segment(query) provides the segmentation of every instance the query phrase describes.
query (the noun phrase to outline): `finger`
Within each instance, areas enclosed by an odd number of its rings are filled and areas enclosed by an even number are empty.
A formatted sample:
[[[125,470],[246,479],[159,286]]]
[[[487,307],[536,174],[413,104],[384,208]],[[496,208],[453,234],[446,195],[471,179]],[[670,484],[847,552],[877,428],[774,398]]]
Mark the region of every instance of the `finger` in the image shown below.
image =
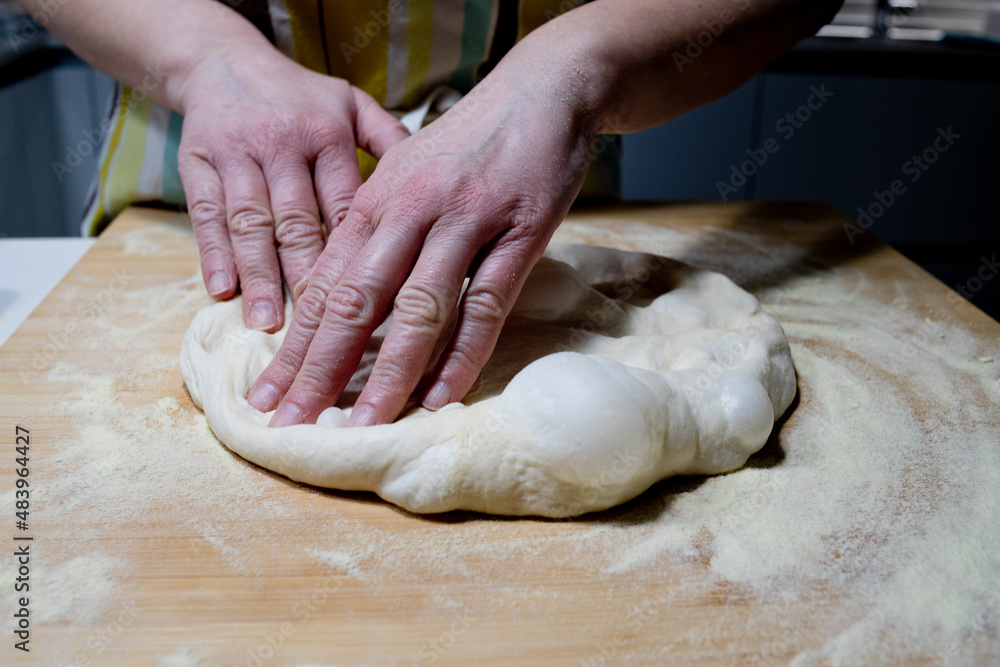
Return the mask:
[[[461,400],[470,389],[492,353],[506,318],[523,286],[530,269],[542,254],[545,242],[526,238],[516,239],[503,237],[486,256],[472,277],[460,304],[458,321],[451,341],[444,353],[437,372],[432,374],[429,383],[430,388],[425,395],[422,402],[427,409],[436,410],[452,402]]]
[[[315,170],[316,193],[323,219],[329,234],[326,246],[345,243],[345,239],[336,231],[346,218],[352,207],[356,209],[355,224],[348,233],[352,241],[361,241],[351,245],[357,251],[369,239],[374,228],[367,222],[374,213],[374,208],[370,206],[362,206],[357,195],[362,183],[359,171],[356,151],[352,143],[349,152],[337,146],[331,146],[321,152],[316,161]],[[298,301],[304,293],[309,283],[311,275],[317,272],[315,268],[292,288],[294,298]],[[362,230],[366,231],[362,234],[357,234]],[[354,255],[343,255],[352,258]]]
[[[395,297],[391,323],[368,380],[351,413],[347,426],[363,426],[393,422],[401,412],[424,372],[457,304],[463,282],[472,258],[479,248],[453,243],[426,244],[411,274]]]
[[[243,296],[244,321],[249,328],[271,332],[281,327],[283,320],[281,277],[275,245],[274,221],[265,180],[259,165],[248,158],[229,163],[221,175],[224,189],[229,232]]]
[[[200,157],[182,153],[178,166],[188,205],[188,210],[199,251],[203,279],[210,295],[217,300],[230,299],[235,293],[237,285],[237,271],[227,225],[224,195],[221,181],[214,167]]]
[[[374,225],[372,219],[353,212],[345,222],[332,232],[326,247],[310,274],[294,312],[292,321],[278,351],[273,359],[261,374],[248,393],[247,399],[251,406],[262,412],[272,411],[288,391],[304,361],[313,339],[323,320],[327,298],[349,265],[372,236]]]
[[[409,137],[410,133],[401,122],[385,110],[368,94],[357,88],[353,88],[357,110],[356,131],[357,145],[366,150],[377,159],[381,159],[384,154],[395,144]]]
[[[357,368],[372,333],[384,319],[396,294],[410,272],[419,250],[419,240],[415,243],[413,229],[398,224],[396,230],[388,231],[383,227],[376,232],[362,254],[352,263],[329,293],[322,322],[313,338],[297,376],[272,417],[270,425],[277,427],[306,422],[311,424],[323,409],[333,405]]]
[[[282,164],[274,165],[267,175],[271,206],[275,221],[274,231],[281,271],[289,286],[294,304],[303,290],[298,290],[322,252],[324,245],[324,240],[315,193],[312,184],[312,177],[306,160],[289,157]]]
[[[429,360],[425,368],[420,382],[417,386],[416,392],[421,396],[425,394],[428,387],[426,383],[428,379],[432,379],[432,374],[439,366],[457,325],[458,321],[459,309],[457,304],[452,309],[448,320],[442,330],[441,335],[436,343]],[[473,270],[471,265],[467,272]],[[459,293],[461,296],[461,287]]]
[[[321,151],[316,160],[314,168],[316,197],[327,229],[330,233],[344,220],[350,208],[361,182],[356,150],[352,142],[349,146],[339,145],[332,145]]]

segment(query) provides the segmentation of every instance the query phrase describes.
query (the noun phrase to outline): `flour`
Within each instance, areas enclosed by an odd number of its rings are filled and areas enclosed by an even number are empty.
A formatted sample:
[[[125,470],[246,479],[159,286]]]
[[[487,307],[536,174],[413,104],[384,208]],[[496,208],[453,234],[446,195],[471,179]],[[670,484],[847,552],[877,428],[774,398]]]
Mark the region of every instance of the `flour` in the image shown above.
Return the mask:
[[[868,612],[832,635],[825,645],[802,651],[795,664],[832,661],[836,664],[870,663],[876,655],[922,651],[950,664],[972,660],[970,635],[996,638],[1000,616],[1000,422],[998,370],[982,363],[1000,343],[987,350],[958,326],[913,311],[936,308],[921,295],[903,293],[892,310],[867,295],[873,289],[859,273],[841,267],[820,282],[811,276],[790,277],[779,289],[757,292],[763,303],[772,308],[788,335],[799,380],[799,403],[782,432],[780,461],[705,480],[692,491],[679,493],[651,524],[630,530],[629,546],[608,564],[608,573],[632,571],[674,558],[707,557],[714,577],[754,590],[761,601],[798,598],[820,588],[836,598],[850,592]],[[671,242],[670,235],[644,228],[637,236]],[[621,533],[618,528],[599,528],[597,534]],[[855,610],[843,609],[845,621]],[[828,626],[838,628],[836,615]]]
[[[189,647],[181,647],[169,654],[161,657],[156,662],[162,667],[197,667],[204,664],[210,664],[203,660],[193,653]]]
[[[311,550],[311,555],[338,573],[343,573],[364,581],[369,578],[358,564],[371,554],[371,548],[359,550],[351,551],[329,550]]]
[[[86,555],[77,556],[53,566],[39,566],[35,573],[35,620],[40,623],[50,623],[60,621],[71,621],[85,625],[92,623],[98,619],[101,612],[117,592],[119,576],[127,575],[127,564],[121,560],[103,553],[95,552]]]
[[[32,612],[39,623],[68,622],[86,627],[101,627],[105,614],[114,619],[118,603],[134,596],[133,562],[117,553],[117,545],[107,540],[120,528],[145,524],[156,511],[179,519],[182,535],[197,534],[238,568],[243,564],[243,550],[229,546],[232,539],[215,528],[237,515],[249,521],[283,515],[282,509],[270,507],[266,495],[274,482],[257,474],[241,474],[253,467],[219,446],[202,416],[184,413],[183,401],[189,411],[191,405],[178,382],[172,386],[173,394],[143,400],[140,388],[162,384],[162,376],[177,372],[175,355],[149,354],[142,348],[150,327],[182,316],[193,301],[204,297],[195,291],[197,276],[182,282],[122,292],[105,308],[106,316],[93,322],[97,329],[93,345],[74,337],[73,347],[101,349],[101,354],[74,355],[73,362],[55,363],[45,378],[59,398],[40,410],[41,429],[32,429],[32,520],[39,533],[32,547]],[[44,425],[48,420],[68,417],[75,432],[71,437],[50,443]],[[0,589],[0,596],[12,609],[13,583]],[[46,548],[48,535],[58,536],[58,549]],[[4,494],[13,508],[12,491]]]
[[[891,664],[907,657],[917,664],[983,665],[1000,658],[1000,416],[1000,341],[980,342],[954,319],[943,296],[895,284],[891,306],[850,262],[825,265],[794,247],[764,245],[755,237],[719,228],[701,234],[646,226],[624,227],[612,232],[571,224],[556,232],[561,240],[625,245],[721,271],[751,290],[785,329],[799,375],[799,395],[780,431],[744,468],[722,476],[684,478],[661,484],[623,508],[570,521],[503,520],[461,513],[430,521],[385,508],[372,496],[328,496],[312,488],[291,486],[222,448],[182,389],[174,357],[146,343],[154,327],[171,327],[178,341],[196,311],[209,302],[198,277],[165,285],[130,285],[96,321],[95,351],[69,354],[47,374],[55,399],[42,419],[71,419],[72,436],[52,443],[33,462],[33,518],[53,546],[33,554],[45,622],[66,624],[83,638],[115,617],[121,601],[136,598],[148,623],[157,613],[145,603],[156,578],[192,564],[255,585],[271,571],[260,551],[279,548],[290,569],[322,567],[337,578],[337,606],[364,595],[380,596],[402,583],[421,598],[420,619],[441,611],[473,618],[471,637],[484,619],[532,623],[583,585],[580,605],[609,611],[594,628],[589,664],[668,664],[677,653],[713,663],[713,648],[726,643],[741,664]],[[693,629],[657,637],[655,645],[631,640],[613,648],[613,659],[604,659],[601,632],[609,628],[651,630],[708,596],[722,601]],[[153,535],[190,544],[191,553],[161,556],[107,538],[115,532]],[[12,609],[13,580],[6,569],[0,580],[3,609]],[[264,543],[246,537],[247,527],[266,526]],[[181,664],[195,656],[180,649],[162,655]],[[60,603],[55,592],[94,586]],[[88,290],[65,293],[69,306],[87,298]],[[201,664],[218,662],[210,651]]]

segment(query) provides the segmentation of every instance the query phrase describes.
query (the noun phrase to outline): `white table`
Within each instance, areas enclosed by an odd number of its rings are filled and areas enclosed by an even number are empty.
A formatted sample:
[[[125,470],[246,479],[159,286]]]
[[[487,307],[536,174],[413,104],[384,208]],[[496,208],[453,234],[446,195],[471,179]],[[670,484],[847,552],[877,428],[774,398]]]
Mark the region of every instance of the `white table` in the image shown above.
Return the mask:
[[[1,346],[97,240],[90,238],[33,238],[15,239],[5,238],[0,240],[0,344]]]

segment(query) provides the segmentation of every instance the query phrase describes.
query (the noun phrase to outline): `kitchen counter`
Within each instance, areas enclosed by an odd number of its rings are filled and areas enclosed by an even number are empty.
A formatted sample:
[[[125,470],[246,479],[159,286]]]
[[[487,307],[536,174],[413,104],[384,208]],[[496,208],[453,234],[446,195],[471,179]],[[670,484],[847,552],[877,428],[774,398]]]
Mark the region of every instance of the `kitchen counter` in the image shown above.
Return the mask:
[[[0,651],[32,664],[91,665],[522,664],[591,666],[617,664],[983,664],[1000,662],[1000,447],[1000,325],[869,233],[848,240],[843,216],[827,205],[739,203],[618,206],[574,211],[556,233],[557,240],[652,251],[724,273],[756,296],[787,332],[798,376],[798,398],[747,467],[722,476],[669,479],[619,508],[570,520],[507,519],[462,512],[423,517],[404,512],[367,493],[345,493],[302,486],[238,458],[215,439],[176,371],[178,350],[193,315],[211,302],[200,280],[195,240],[181,214],[132,208],[119,217],[0,350],[3,531],[6,549],[27,548],[30,655],[15,653],[10,633]],[[0,611],[10,619],[22,607],[11,574],[5,574]],[[29,502],[15,515],[15,483],[30,484]],[[31,439],[20,462],[14,438]]]

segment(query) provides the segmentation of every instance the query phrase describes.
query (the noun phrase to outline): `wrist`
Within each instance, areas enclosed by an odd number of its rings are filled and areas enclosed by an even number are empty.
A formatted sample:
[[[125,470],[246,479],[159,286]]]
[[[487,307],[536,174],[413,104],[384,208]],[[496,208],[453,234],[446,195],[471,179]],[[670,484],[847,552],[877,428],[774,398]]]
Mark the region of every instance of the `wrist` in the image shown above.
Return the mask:
[[[165,103],[183,115],[192,107],[209,96],[218,94],[221,87],[245,80],[244,73],[253,78],[258,77],[263,73],[275,73],[294,63],[280,52],[261,35],[242,35],[221,41],[211,49],[199,48],[185,51],[196,55],[178,60],[172,67],[166,70]]]
[[[620,77],[620,69],[604,49],[598,35],[594,31],[582,30],[569,19],[574,10],[543,25],[518,42],[501,64],[510,61],[507,69],[533,92],[563,106],[583,136],[589,141],[602,134],[615,132],[616,123],[609,116]],[[559,50],[552,49],[552,44],[559,44]]]

